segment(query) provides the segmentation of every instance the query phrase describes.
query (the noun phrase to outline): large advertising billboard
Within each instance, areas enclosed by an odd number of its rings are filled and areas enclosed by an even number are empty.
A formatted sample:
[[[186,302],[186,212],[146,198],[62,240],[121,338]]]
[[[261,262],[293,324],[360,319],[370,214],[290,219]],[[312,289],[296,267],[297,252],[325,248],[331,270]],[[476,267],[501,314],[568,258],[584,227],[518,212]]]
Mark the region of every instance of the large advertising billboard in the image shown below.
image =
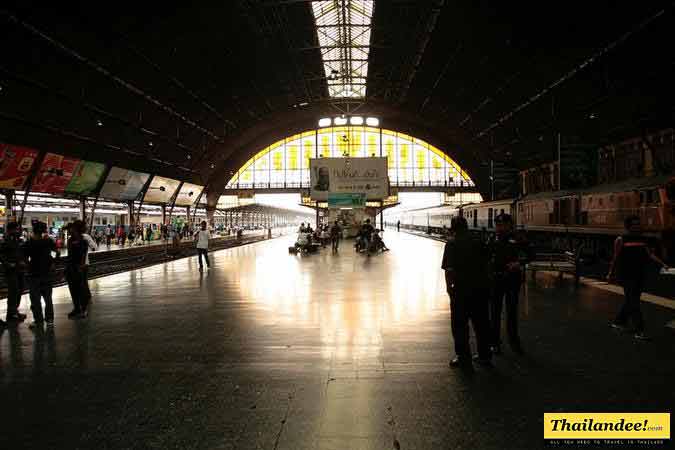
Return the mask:
[[[62,155],[51,153],[47,153],[44,157],[41,165],[32,183],[31,191],[48,193],[53,194],[60,194],[64,192],[66,187],[73,177],[76,168],[80,160],[76,158],[67,157]]]
[[[336,194],[358,193],[365,194],[367,200],[380,200],[389,196],[389,183],[387,169],[387,157],[349,158],[337,158],[320,158],[310,159],[310,195],[313,200],[327,200],[329,195]]]
[[[194,204],[199,196],[204,187],[194,184],[188,183],[184,183],[181,188],[176,198],[175,204],[179,206],[190,206]]]
[[[129,170],[116,167],[113,167],[110,172],[100,192],[101,197],[114,200],[135,200],[150,176],[149,174]]]
[[[39,153],[37,150],[29,148],[0,143],[0,188],[5,189],[13,189],[18,190],[22,189],[34,165]]]
[[[90,195],[97,187],[105,171],[105,165],[101,163],[86,161],[80,161],[76,168],[70,181],[65,190],[66,193],[82,195]]]
[[[168,203],[175,193],[180,183],[179,181],[158,176],[155,176],[152,180],[143,200],[147,203]]]

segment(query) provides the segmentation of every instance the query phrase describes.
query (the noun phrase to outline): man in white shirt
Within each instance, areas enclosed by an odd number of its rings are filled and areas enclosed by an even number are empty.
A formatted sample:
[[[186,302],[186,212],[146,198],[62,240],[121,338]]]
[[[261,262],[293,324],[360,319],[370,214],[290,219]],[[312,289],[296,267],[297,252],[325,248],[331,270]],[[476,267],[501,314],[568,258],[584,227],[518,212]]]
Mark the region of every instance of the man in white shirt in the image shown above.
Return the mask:
[[[87,242],[88,248],[85,258],[85,266],[83,270],[84,288],[84,292],[88,302],[90,305],[92,296],[88,283],[88,269],[90,262],[89,255],[90,251],[96,251],[98,248],[94,239],[87,233],[82,234],[83,239]],[[86,228],[86,224],[82,223]]]
[[[201,225],[201,229],[195,234],[195,238],[197,242],[196,246],[198,254],[199,267],[199,271],[202,272],[203,270],[202,255],[206,262],[207,268],[210,268],[210,263],[208,257],[208,247],[210,235],[209,231],[207,229],[207,222],[202,220]]]

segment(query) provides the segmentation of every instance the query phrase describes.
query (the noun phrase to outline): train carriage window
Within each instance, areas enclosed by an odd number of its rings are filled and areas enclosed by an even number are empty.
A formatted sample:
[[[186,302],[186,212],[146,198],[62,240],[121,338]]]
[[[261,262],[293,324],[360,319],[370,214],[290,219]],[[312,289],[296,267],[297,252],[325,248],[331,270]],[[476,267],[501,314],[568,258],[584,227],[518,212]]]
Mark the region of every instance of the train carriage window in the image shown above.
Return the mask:
[[[652,199],[653,203],[657,205],[661,203],[660,201],[660,197],[658,189],[656,189],[652,191],[653,196]]]

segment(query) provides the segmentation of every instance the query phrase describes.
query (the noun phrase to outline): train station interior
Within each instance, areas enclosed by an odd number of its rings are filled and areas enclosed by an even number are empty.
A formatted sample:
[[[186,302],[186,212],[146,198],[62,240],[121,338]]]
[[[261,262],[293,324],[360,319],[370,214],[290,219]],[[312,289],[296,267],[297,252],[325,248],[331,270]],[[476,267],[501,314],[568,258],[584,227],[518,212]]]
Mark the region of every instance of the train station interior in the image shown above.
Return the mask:
[[[9,2],[0,6],[0,317],[0,447],[10,449],[170,449],[366,450],[604,448],[670,448],[670,413],[675,401],[675,105],[674,1],[546,4],[432,0],[235,0],[214,3],[60,4]]]

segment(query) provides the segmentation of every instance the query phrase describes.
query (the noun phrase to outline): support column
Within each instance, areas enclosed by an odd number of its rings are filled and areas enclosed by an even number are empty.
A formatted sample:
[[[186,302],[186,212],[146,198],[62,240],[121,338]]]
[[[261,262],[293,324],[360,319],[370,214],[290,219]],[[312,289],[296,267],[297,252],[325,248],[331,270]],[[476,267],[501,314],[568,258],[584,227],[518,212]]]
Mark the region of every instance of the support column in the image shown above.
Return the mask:
[[[79,212],[79,219],[83,221],[86,221],[86,198],[84,197],[80,197]]]
[[[161,207],[161,213],[162,217],[161,221],[162,225],[166,225],[166,204],[162,204]]]
[[[133,228],[135,224],[134,221],[134,201],[129,201],[128,204],[129,225],[129,229]]]
[[[384,207],[382,200],[380,203],[380,229],[384,229],[383,215]]]
[[[14,202],[14,198],[15,190],[4,190],[5,202],[5,215],[7,223],[11,218],[15,216]]]
[[[315,202],[316,211],[315,222],[315,229],[318,228],[319,222],[319,205],[318,207],[319,201]]]
[[[191,226],[191,222],[190,211],[191,209],[189,205],[187,206],[186,207],[186,223],[188,227],[189,230]]]

